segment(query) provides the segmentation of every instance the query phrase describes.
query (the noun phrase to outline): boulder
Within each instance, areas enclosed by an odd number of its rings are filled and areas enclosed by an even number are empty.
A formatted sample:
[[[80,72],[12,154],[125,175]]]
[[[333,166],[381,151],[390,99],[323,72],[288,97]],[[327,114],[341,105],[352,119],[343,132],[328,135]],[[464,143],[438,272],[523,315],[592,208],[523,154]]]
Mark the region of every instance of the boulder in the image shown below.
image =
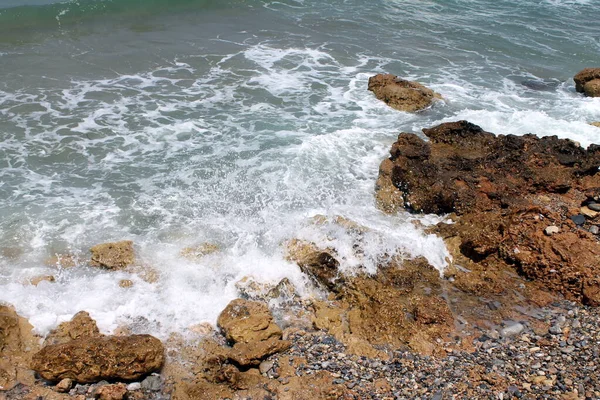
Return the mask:
[[[78,338],[65,343],[46,346],[33,356],[31,367],[43,378],[50,381],[58,381],[67,378],[80,383],[91,383],[103,380],[136,380],[160,368],[164,361],[164,348],[159,339],[149,335],[133,335],[124,337],[111,336]]]
[[[0,390],[6,390],[12,387],[19,382],[26,384],[32,384],[34,380],[33,374],[29,369],[31,354],[39,348],[39,337],[35,336],[32,331],[33,328],[26,319],[19,316],[11,306],[0,304]]]
[[[234,343],[254,343],[269,339],[273,337],[279,339],[282,335],[281,329],[276,325],[270,312],[266,304],[262,302],[239,299],[235,299],[229,303],[219,316],[217,322],[218,327],[223,331],[227,339]]]
[[[97,337],[102,336],[100,333],[95,321],[90,316],[87,312],[81,311],[74,315],[71,321],[61,323],[59,326],[49,333],[44,342],[45,346],[65,343],[75,339]]]
[[[414,112],[427,108],[437,99],[441,99],[441,95],[426,87],[419,83],[402,79],[392,74],[379,74],[370,78],[368,84],[368,90],[373,92],[378,99],[383,101],[391,107],[401,111]]]
[[[571,141],[559,139],[555,136],[539,138],[533,135],[515,136],[494,135],[467,121],[458,121],[423,130],[428,142],[411,133],[401,133],[390,151],[391,157],[383,162],[381,179],[398,190],[399,195],[389,199],[392,203],[387,209],[404,208],[412,212],[441,214],[454,213],[456,223],[450,226],[438,225],[438,231],[448,238],[457,237],[459,255],[481,266],[480,271],[486,275],[480,284],[470,285],[477,291],[484,289],[498,293],[495,287],[503,284],[498,270],[511,268],[545,288],[562,293],[570,299],[593,304],[598,292],[594,278],[600,274],[600,244],[588,230],[593,221],[584,219],[578,227],[572,220],[600,189],[600,146],[592,145],[586,150]],[[548,226],[562,227],[558,232],[548,236],[545,231]]]
[[[112,270],[121,269],[133,264],[135,260],[133,245],[133,241],[119,241],[121,242],[116,242],[100,244],[95,246],[90,249],[92,255],[90,264],[91,266],[100,267]]]
[[[599,82],[591,86],[586,90],[585,85],[591,81],[600,80],[600,68],[586,68],[574,75],[574,79],[576,86],[576,91],[584,93],[589,96],[592,96],[596,87]],[[593,93],[588,95],[587,91],[588,90]],[[598,94],[595,95],[598,96]]]
[[[596,79],[586,82],[583,89],[583,91],[586,96],[593,97],[600,97],[600,79]]]

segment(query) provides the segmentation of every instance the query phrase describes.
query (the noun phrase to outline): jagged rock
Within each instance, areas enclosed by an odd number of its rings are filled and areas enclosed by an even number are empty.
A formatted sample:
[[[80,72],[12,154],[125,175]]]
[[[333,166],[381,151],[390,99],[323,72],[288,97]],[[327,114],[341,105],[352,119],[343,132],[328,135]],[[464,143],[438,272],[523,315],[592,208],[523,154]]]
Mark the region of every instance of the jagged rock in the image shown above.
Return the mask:
[[[39,338],[32,333],[33,328],[25,318],[20,317],[12,307],[0,304],[0,387],[2,391],[12,387],[19,382],[26,384],[32,384],[34,380],[34,376],[29,369],[31,354],[39,348]]]
[[[149,335],[134,335],[125,337],[109,336],[80,338],[66,343],[47,346],[33,356],[31,367],[43,378],[50,381],[57,381],[68,378],[80,383],[91,383],[103,380],[136,380],[160,368],[164,361],[164,348],[161,341]]]
[[[274,322],[270,311],[265,303],[240,299],[235,299],[229,303],[219,316],[217,322],[218,327],[223,331],[227,339],[234,343],[254,343],[274,337],[279,339],[282,335],[282,331]]]
[[[276,285],[258,282],[252,278],[247,276],[234,284],[236,288],[242,297],[246,299],[267,301],[273,299],[281,299],[290,301],[296,298],[297,296],[296,290],[293,284],[286,278],[283,279]]]
[[[459,237],[457,250],[472,263],[486,262],[480,271],[489,277],[500,276],[495,271],[515,267],[518,272],[552,290],[559,291],[571,299],[594,303],[597,295],[594,278],[600,273],[600,246],[593,235],[587,232],[590,222],[584,219],[582,229],[578,229],[570,219],[586,201],[587,195],[600,187],[600,146],[592,145],[586,150],[567,140],[561,140],[554,136],[539,138],[533,135],[515,136],[496,136],[466,121],[460,121],[422,130],[431,141],[427,142],[413,134],[402,133],[392,147],[390,159],[384,161],[386,173],[379,177],[400,192],[386,208],[390,209],[403,207],[411,211],[438,214],[455,213],[457,222],[451,226],[438,226],[438,232],[447,231],[446,237]],[[550,225],[561,226],[560,232],[547,236],[544,229]],[[489,284],[503,286],[500,278],[486,279]],[[583,295],[584,286],[590,295]]]
[[[119,287],[124,288],[128,288],[133,286],[133,281],[128,279],[124,279],[119,281]]]
[[[76,313],[70,321],[61,323],[61,324],[47,335],[44,344],[46,345],[52,345],[66,343],[72,340],[83,338],[89,338],[102,336],[100,333],[95,321],[90,317],[89,313],[83,311]]]
[[[585,68],[574,76],[574,80],[576,85],[576,91],[579,92],[585,93],[587,96],[596,97],[600,96],[600,68]]]
[[[379,74],[369,79],[368,90],[373,92],[378,99],[383,101],[391,107],[401,111],[413,112],[421,110],[431,105],[435,99],[441,99],[441,96],[430,89],[416,82],[408,81],[391,74]]]
[[[127,392],[127,386],[123,383],[119,383],[113,384],[104,385],[98,388],[95,392],[95,398],[101,400],[122,400],[126,398]]]
[[[106,243],[97,245],[91,248],[90,251],[92,253],[90,265],[110,269],[123,269],[135,262],[134,250],[132,241],[122,241],[118,242]]]
[[[590,122],[589,124],[596,127],[600,128],[600,121],[596,122]]]
[[[308,242],[296,239],[292,239],[287,243],[286,250],[287,251],[286,258],[297,263],[302,271],[313,279],[316,283],[334,291],[337,290],[343,281],[338,269],[339,263],[335,257],[334,251],[329,249],[321,250],[313,243]]]
[[[65,378],[66,379],[62,379],[55,387],[55,390],[60,393],[67,393],[73,386],[73,382],[71,379]]]

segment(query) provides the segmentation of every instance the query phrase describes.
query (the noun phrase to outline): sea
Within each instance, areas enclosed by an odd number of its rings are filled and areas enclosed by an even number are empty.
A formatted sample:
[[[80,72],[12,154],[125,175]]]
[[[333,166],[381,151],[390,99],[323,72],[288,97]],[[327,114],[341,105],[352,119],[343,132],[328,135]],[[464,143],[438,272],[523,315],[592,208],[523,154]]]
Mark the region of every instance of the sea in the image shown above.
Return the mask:
[[[374,191],[379,166],[400,131],[422,135],[421,130],[448,121],[467,120],[497,134],[532,134],[572,139],[584,146],[600,142],[600,129],[587,123],[600,120],[600,98],[587,98],[575,91],[572,76],[584,67],[600,67],[600,2],[596,0],[209,0],[0,0],[0,302],[11,303],[42,335],[81,310],[88,311],[105,334],[123,326],[164,338],[203,323],[214,324],[221,309],[240,294],[237,282],[244,279],[271,286],[287,277],[301,297],[322,296],[295,264],[286,258],[286,242],[297,238],[337,252],[343,273],[372,273],[392,258],[425,257],[442,273],[450,256],[442,240],[423,229],[446,217],[382,213],[375,204]],[[366,89],[369,76],[386,72],[425,84],[444,96],[430,108],[414,115],[389,108]],[[134,241],[138,267],[152,270],[157,279],[150,280],[133,270],[110,271],[88,266],[89,249],[96,244],[122,240]],[[208,243],[219,250],[195,259],[181,251]],[[334,223],[338,215],[364,227],[359,234]],[[58,256],[80,260],[71,268],[51,261]],[[30,283],[32,277],[54,275],[55,282]],[[120,287],[120,280],[131,280],[132,287]]]

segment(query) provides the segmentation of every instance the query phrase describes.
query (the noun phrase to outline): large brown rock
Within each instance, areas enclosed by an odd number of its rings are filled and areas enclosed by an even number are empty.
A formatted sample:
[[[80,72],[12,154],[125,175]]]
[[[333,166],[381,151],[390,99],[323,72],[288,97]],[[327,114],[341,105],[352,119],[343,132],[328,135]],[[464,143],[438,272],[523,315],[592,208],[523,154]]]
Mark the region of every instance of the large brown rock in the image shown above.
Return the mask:
[[[586,95],[590,97],[600,97],[600,79],[595,79],[585,83],[583,90],[585,94]]]
[[[273,321],[273,317],[266,304],[262,302],[239,299],[235,299],[229,303],[219,316],[217,322],[218,327],[223,331],[227,339],[234,343],[253,343],[269,339],[273,337],[281,339],[282,331]]]
[[[160,368],[164,361],[164,348],[159,339],[149,335],[132,335],[124,337],[111,336],[101,337],[82,338],[70,341],[66,343],[47,346],[33,356],[31,368],[37,372],[42,378],[52,381],[59,381],[65,377],[81,383],[90,383],[102,380],[136,380]]]
[[[378,99],[383,101],[391,107],[401,111],[414,112],[421,110],[430,106],[435,99],[442,99],[439,94],[419,83],[402,79],[392,74],[379,74],[370,78],[368,84],[368,90],[373,92]]]
[[[118,242],[99,244],[91,248],[90,251],[92,255],[90,265],[110,269],[123,269],[135,262],[134,250],[132,241],[122,241]]]
[[[296,262],[302,271],[313,279],[318,285],[334,291],[338,290],[340,286],[343,282],[343,278],[340,274],[338,269],[340,264],[335,257],[334,251],[330,249],[320,249],[313,243],[296,239],[291,239],[286,246],[286,259]]]
[[[585,68],[574,76],[574,80],[576,85],[576,91],[584,93],[589,96],[593,96],[594,97],[600,95],[600,93],[595,93],[594,89],[600,81],[596,84],[591,86],[586,90],[586,86],[590,81],[600,80],[600,68]]]
[[[65,343],[76,339],[88,337],[99,337],[101,335],[95,321],[90,316],[86,311],[79,311],[70,321],[61,323],[59,326],[49,333],[45,340],[44,344],[49,345]]]
[[[589,226],[599,223],[589,216],[579,229],[570,218],[580,213],[580,208],[597,195],[600,187],[600,146],[592,145],[586,150],[571,141],[550,137],[539,138],[533,135],[515,136],[497,136],[465,121],[439,125],[422,131],[429,138],[428,142],[413,134],[402,133],[392,147],[390,158],[381,165],[380,186],[394,187],[393,196],[378,199],[389,202],[384,209],[406,208],[411,211],[438,214],[455,213],[456,224],[444,229],[447,237],[458,236],[460,253],[472,261],[484,265],[489,276],[494,276],[493,269],[508,265],[516,267],[517,271],[547,288],[560,292],[570,298],[592,304],[599,302],[596,278],[600,272],[600,244],[588,230]],[[559,226],[559,233],[549,236],[543,232],[547,226]]]

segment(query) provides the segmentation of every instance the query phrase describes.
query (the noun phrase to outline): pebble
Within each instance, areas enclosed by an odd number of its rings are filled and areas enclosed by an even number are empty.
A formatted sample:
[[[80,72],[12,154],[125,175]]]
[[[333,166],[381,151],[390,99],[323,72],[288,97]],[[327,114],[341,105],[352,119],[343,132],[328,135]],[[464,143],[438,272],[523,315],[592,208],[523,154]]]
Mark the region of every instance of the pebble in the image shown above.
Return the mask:
[[[500,333],[503,337],[518,335],[520,333],[525,329],[524,325],[520,323],[514,323],[502,329]]]
[[[56,386],[56,391],[60,393],[64,393],[69,392],[73,385],[73,381],[71,379],[65,378],[60,381]]]
[[[550,236],[559,232],[561,230],[556,226],[552,225],[545,228],[544,233],[549,236]]]
[[[600,204],[596,203],[589,203],[587,206],[589,209],[595,211],[600,212]]]
[[[587,217],[592,219],[596,217],[598,214],[598,212],[593,210],[586,206],[582,207],[581,206],[580,213],[583,215]]]
[[[259,370],[261,374],[265,374],[270,371],[273,367],[274,365],[274,361],[262,361],[259,366]]]
[[[589,228],[589,232],[595,235],[599,235],[597,234],[600,233],[600,229],[597,225],[593,225]]]
[[[585,222],[585,216],[580,214],[576,215],[574,215],[570,217],[571,219],[575,224],[579,226],[584,224]]]
[[[558,324],[550,327],[548,331],[550,331],[548,332],[554,335],[557,335],[562,334],[562,329]]]
[[[136,391],[141,389],[141,387],[142,387],[140,382],[133,382],[127,385],[127,390],[130,391]]]
[[[145,378],[141,383],[141,388],[142,388],[149,391],[160,391],[162,387],[162,380],[160,376],[158,375],[154,375],[154,374]]]

